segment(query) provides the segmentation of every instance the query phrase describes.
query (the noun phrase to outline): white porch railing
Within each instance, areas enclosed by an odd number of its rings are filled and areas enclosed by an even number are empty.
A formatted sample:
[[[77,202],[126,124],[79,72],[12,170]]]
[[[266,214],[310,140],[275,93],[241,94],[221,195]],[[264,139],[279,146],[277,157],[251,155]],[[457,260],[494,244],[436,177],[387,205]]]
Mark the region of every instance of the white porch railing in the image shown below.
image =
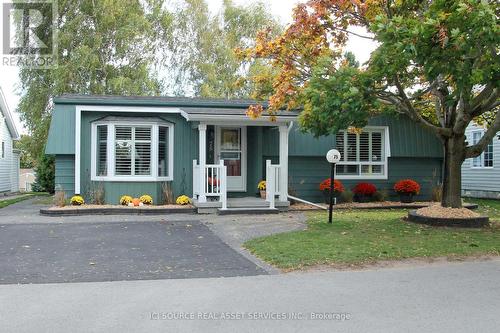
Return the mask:
[[[281,171],[281,165],[277,164],[278,165],[273,165],[270,160],[266,160],[266,201],[268,201],[271,209],[275,208],[276,195],[281,193],[280,189],[281,177],[282,176]]]
[[[197,198],[199,202],[206,202],[207,199],[216,198],[221,204],[223,209],[227,209],[227,168],[222,159],[219,164],[208,164],[204,166],[203,171],[200,171],[200,166],[197,160],[193,160],[193,198]]]

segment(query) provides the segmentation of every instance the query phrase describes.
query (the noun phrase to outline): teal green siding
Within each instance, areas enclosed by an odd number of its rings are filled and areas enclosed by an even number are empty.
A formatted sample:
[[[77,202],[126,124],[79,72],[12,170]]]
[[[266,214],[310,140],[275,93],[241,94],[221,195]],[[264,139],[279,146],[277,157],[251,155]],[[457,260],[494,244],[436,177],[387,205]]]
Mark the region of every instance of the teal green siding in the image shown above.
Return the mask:
[[[55,155],[55,182],[56,190],[62,190],[66,192],[67,197],[74,195],[74,184],[75,176],[74,159],[74,155]]]
[[[56,104],[53,109],[50,129],[49,130],[48,139],[45,152],[52,155],[63,154],[75,154],[75,105],[60,105]]]
[[[389,172],[387,180],[341,180],[346,189],[350,189],[360,182],[369,182],[374,184],[378,190],[384,190],[391,196],[387,199],[397,199],[396,193],[392,190],[394,183],[401,179],[410,178],[416,180],[421,186],[421,194],[415,198],[418,200],[426,200],[431,198],[431,191],[440,179],[441,159],[437,158],[417,158],[413,159],[403,158],[389,158]],[[291,157],[289,161],[289,175],[290,193],[295,192],[301,198],[315,202],[323,201],[322,194],[319,190],[319,183],[330,176],[330,166],[327,162],[324,157]]]
[[[178,114],[162,114],[148,113],[147,117],[153,117],[160,118],[169,122],[174,123],[174,179],[172,183],[172,188],[174,196],[178,196],[184,194],[192,196],[192,161],[198,158],[198,131],[192,127],[191,123],[186,122],[182,116]],[[97,182],[91,182],[90,178],[91,170],[90,160],[91,152],[91,123],[106,116],[120,116],[120,113],[106,112],[86,112],[82,113],[81,148],[81,191],[84,196],[88,194],[90,188],[95,187]],[[126,195],[139,196],[143,194],[148,194],[152,196],[154,201],[158,203],[162,201],[161,189],[161,182],[117,182],[103,181],[105,192],[106,202],[117,204],[121,195]],[[138,117],[145,118],[144,114],[128,113],[126,117]]]
[[[430,132],[403,116],[395,117],[380,116],[374,118],[369,121],[369,125],[374,126],[388,126],[390,139],[391,153],[391,157],[433,157],[440,158],[442,155],[442,143]],[[289,136],[289,156],[325,156],[326,152],[335,147],[335,139],[333,135],[316,138],[310,134],[301,132],[297,126],[293,126]],[[273,128],[266,128],[264,134],[264,154],[268,156],[278,155],[279,140],[278,131]]]

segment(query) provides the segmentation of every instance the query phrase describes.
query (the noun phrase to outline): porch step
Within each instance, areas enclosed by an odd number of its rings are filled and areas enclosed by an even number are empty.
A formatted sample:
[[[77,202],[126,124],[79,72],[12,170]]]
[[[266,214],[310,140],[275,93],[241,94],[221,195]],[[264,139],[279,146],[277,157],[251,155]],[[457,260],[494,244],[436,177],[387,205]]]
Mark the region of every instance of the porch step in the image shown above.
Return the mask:
[[[228,215],[247,214],[278,214],[279,210],[275,208],[275,209],[257,207],[249,208],[251,207],[248,207],[244,208],[229,208],[224,210],[222,209],[218,209],[217,211],[218,215]]]

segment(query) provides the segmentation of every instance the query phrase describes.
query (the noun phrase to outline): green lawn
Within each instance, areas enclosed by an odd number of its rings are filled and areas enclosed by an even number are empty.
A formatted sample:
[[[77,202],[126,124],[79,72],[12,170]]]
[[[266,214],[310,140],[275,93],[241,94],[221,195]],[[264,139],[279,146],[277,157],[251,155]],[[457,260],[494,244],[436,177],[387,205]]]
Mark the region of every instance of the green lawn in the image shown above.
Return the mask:
[[[15,198],[9,199],[1,199],[0,197],[0,209],[8,206],[12,204],[26,200],[35,196],[43,197],[48,196],[48,193],[43,192],[37,193],[31,192]]]
[[[339,211],[334,213],[334,222],[331,226],[327,223],[327,212],[309,213],[308,230],[280,234],[251,240],[243,245],[254,254],[271,264],[286,270],[292,270],[320,264],[364,264],[382,260],[390,260],[410,258],[447,257],[458,257],[487,254],[500,255],[500,209],[497,202],[483,201],[481,212],[490,212],[493,222],[491,227],[483,229],[460,229],[424,226],[406,222],[401,219],[408,214],[406,210]]]

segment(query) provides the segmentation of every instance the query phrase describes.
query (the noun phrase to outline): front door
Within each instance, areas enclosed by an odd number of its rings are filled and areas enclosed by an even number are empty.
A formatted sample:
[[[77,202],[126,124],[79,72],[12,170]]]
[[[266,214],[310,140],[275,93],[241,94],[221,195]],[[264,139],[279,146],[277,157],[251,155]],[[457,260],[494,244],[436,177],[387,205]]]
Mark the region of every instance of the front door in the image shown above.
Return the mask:
[[[216,133],[216,158],[218,164],[222,159],[227,169],[227,177],[228,181],[227,188],[228,191],[239,192],[239,191],[246,192],[246,127],[226,126],[217,126]]]

